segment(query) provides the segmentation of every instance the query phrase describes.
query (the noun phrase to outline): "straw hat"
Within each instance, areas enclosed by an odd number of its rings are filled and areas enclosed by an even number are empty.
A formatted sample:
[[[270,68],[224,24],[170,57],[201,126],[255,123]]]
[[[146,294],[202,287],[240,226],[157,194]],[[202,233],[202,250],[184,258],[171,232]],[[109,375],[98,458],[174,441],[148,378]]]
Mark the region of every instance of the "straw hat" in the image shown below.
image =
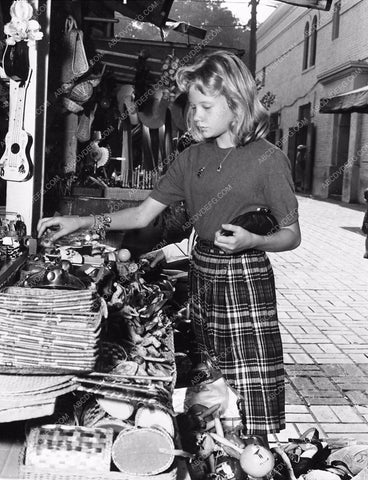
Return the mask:
[[[168,97],[164,95],[162,90],[155,90],[153,95],[152,95],[142,104],[141,108],[138,112],[138,117],[142,123],[144,125],[151,129],[157,129],[165,124],[166,116],[167,109],[169,108],[170,101]]]
[[[69,95],[72,100],[77,102],[80,103],[84,103],[90,99],[93,93],[93,86],[91,82],[87,80],[77,84],[73,87]]]

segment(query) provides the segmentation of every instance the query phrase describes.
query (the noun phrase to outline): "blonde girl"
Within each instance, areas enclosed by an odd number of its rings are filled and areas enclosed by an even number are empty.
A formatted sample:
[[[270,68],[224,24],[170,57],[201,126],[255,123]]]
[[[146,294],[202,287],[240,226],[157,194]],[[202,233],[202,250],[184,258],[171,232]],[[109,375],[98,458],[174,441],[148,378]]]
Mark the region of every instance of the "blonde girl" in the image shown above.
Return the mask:
[[[185,199],[190,216],[187,228],[194,227],[198,238],[192,253],[189,285],[191,318],[199,348],[210,355],[228,381],[243,397],[240,407],[245,433],[260,435],[267,441],[267,433],[280,431],[285,426],[283,353],[276,308],[276,298],[273,272],[266,252],[279,252],[296,248],[300,242],[300,232],[298,222],[298,207],[287,157],[276,147],[266,140],[268,116],[258,99],[254,80],[241,60],[231,53],[219,51],[198,58],[193,65],[183,67],[178,71],[177,80],[180,90],[187,93],[189,102],[188,123],[192,135],[198,143],[184,150],[172,164],[148,198],[137,207],[121,210],[103,218],[103,222],[115,231],[145,227],[171,203]],[[280,229],[271,235],[257,235],[230,223],[232,218],[259,207],[268,207],[279,222]],[[58,225],[59,229],[54,235],[54,240],[79,228],[91,228],[94,219],[90,217],[55,217],[39,220],[39,236],[49,227]],[[230,236],[223,235],[223,229],[230,231]]]

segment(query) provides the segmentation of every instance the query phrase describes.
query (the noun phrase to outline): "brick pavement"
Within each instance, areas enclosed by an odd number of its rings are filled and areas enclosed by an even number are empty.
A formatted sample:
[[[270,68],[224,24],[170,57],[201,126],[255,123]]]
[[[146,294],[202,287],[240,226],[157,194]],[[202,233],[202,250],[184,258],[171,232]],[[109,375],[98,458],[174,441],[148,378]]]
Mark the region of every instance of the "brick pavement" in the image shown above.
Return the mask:
[[[286,382],[287,428],[273,439],[283,442],[289,437],[298,436],[311,426],[316,426],[323,437],[347,437],[362,441],[368,441],[368,260],[363,258],[365,237],[360,232],[365,206],[347,205],[299,196],[302,243],[295,251],[269,254],[274,268],[277,290],[280,323],[284,346],[284,354],[287,376]]]

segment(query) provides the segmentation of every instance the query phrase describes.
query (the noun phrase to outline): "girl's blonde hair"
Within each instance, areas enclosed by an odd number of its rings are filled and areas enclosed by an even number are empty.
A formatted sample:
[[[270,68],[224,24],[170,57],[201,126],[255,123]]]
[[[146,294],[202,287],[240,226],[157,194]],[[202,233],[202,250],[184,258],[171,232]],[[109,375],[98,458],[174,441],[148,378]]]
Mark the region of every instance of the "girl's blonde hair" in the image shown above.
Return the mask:
[[[179,89],[187,93],[192,85],[205,95],[224,95],[230,108],[235,116],[230,125],[230,130],[233,135],[235,144],[239,146],[266,136],[268,131],[269,117],[267,111],[258,99],[255,81],[245,64],[234,54],[224,51],[216,51],[199,58],[191,65],[182,67],[178,70],[176,78]],[[203,138],[193,119],[194,112],[189,107],[187,115],[188,126],[194,139],[201,142]]]

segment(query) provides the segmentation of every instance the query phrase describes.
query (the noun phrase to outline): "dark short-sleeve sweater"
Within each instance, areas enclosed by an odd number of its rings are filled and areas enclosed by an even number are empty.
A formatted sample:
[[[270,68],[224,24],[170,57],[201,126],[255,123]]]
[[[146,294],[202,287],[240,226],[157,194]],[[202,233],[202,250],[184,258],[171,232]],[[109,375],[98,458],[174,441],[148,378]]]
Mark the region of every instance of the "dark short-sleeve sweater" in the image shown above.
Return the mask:
[[[190,217],[185,227],[189,229],[193,226],[201,239],[213,240],[216,231],[225,223],[229,223],[236,216],[259,207],[269,207],[281,226],[289,226],[298,219],[298,204],[295,196],[289,160],[281,150],[264,139],[260,140],[235,148],[224,161],[220,173],[217,168],[230,149],[220,149],[215,142],[200,143],[187,148],[177,157],[151,193],[152,198],[166,205],[179,200],[185,200]],[[205,167],[199,177],[197,173]]]

